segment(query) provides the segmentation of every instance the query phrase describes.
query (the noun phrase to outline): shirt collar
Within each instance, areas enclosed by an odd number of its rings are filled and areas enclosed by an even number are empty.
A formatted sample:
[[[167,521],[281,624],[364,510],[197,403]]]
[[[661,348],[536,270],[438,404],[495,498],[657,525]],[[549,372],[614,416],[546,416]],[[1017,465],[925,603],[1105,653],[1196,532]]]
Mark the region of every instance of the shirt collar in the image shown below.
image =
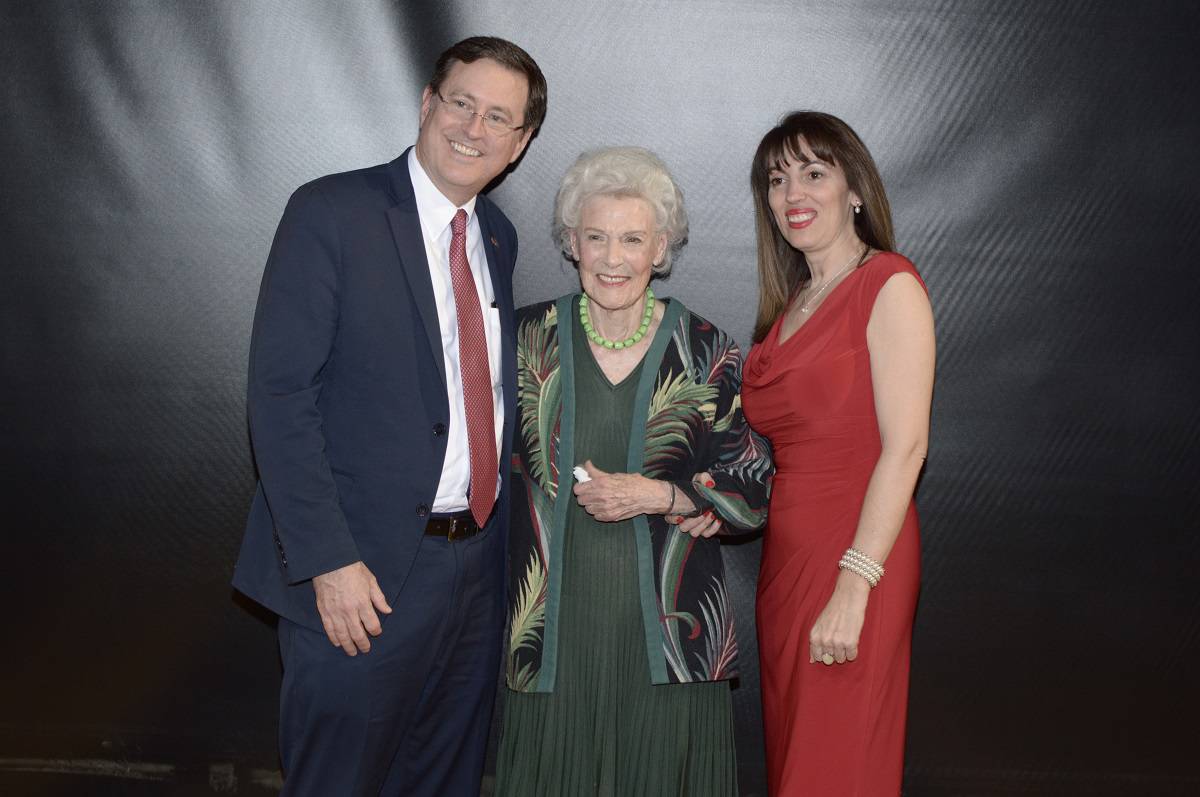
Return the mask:
[[[409,173],[422,225],[432,240],[437,240],[445,233],[459,208],[441,193],[424,170],[416,156],[415,147],[409,151],[408,160]],[[460,207],[467,212],[468,227],[473,219],[477,194]]]

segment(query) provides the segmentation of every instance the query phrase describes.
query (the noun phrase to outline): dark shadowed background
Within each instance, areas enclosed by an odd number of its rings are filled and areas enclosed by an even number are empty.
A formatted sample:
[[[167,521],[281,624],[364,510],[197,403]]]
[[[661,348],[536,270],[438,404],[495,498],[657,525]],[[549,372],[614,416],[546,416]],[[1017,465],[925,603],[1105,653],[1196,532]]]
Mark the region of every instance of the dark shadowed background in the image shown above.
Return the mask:
[[[820,108],[847,119],[876,155],[895,208],[899,245],[927,278],[938,322],[939,358],[930,458],[920,489],[925,571],[915,639],[906,795],[1163,795],[1199,793],[1200,469],[1200,311],[1198,179],[1200,10],[1186,2],[615,2],[5,2],[0,13],[0,205],[3,488],[0,498],[5,655],[0,658],[0,791],[12,794],[263,794],[277,776],[274,738],[279,668],[270,621],[232,596],[229,580],[254,480],[243,410],[247,348],[256,293],[273,230],[291,190],[318,175],[391,160],[415,139],[420,92],[437,52],[462,37],[486,32],[517,40],[538,60],[550,83],[550,116],[518,168],[491,192],[521,234],[517,304],[553,297],[577,285],[548,232],[557,179],[582,148],[635,143],[656,150],[673,169],[686,195],[693,233],[672,278],[660,288],[748,343],[756,299],[749,161],[759,138],[787,109]],[[727,547],[746,669],[735,694],[743,795],[765,794],[752,611],[759,543]]]

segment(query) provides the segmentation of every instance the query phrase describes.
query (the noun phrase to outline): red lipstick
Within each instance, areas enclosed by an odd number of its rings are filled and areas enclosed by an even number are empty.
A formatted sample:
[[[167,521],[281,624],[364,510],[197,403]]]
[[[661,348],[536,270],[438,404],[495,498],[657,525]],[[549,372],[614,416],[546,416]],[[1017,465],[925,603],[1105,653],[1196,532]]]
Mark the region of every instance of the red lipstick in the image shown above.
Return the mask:
[[[803,229],[810,225],[816,219],[816,211],[813,209],[805,208],[788,211],[786,215],[788,226],[792,229]],[[802,220],[798,217],[808,215],[809,218]]]

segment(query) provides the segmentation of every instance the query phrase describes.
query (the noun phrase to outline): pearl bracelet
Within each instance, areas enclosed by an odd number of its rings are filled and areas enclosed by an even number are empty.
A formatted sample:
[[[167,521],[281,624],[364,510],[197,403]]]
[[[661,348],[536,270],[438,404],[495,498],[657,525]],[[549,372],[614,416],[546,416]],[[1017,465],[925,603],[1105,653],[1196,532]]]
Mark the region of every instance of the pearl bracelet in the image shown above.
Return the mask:
[[[851,547],[843,555],[838,563],[838,568],[854,573],[867,581],[871,588],[875,588],[885,572],[883,565],[871,557],[855,548]]]

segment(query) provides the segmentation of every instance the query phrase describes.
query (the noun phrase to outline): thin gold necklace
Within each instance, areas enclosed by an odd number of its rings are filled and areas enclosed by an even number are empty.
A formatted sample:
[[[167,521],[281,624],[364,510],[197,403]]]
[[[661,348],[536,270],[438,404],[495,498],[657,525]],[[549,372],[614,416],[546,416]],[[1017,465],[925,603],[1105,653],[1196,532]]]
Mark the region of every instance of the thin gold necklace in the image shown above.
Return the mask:
[[[850,257],[846,262],[842,269],[832,277],[824,282],[820,288],[799,307],[800,312],[806,314],[810,312],[811,305],[835,281],[849,270],[856,260],[862,257],[866,250],[861,250]]]

